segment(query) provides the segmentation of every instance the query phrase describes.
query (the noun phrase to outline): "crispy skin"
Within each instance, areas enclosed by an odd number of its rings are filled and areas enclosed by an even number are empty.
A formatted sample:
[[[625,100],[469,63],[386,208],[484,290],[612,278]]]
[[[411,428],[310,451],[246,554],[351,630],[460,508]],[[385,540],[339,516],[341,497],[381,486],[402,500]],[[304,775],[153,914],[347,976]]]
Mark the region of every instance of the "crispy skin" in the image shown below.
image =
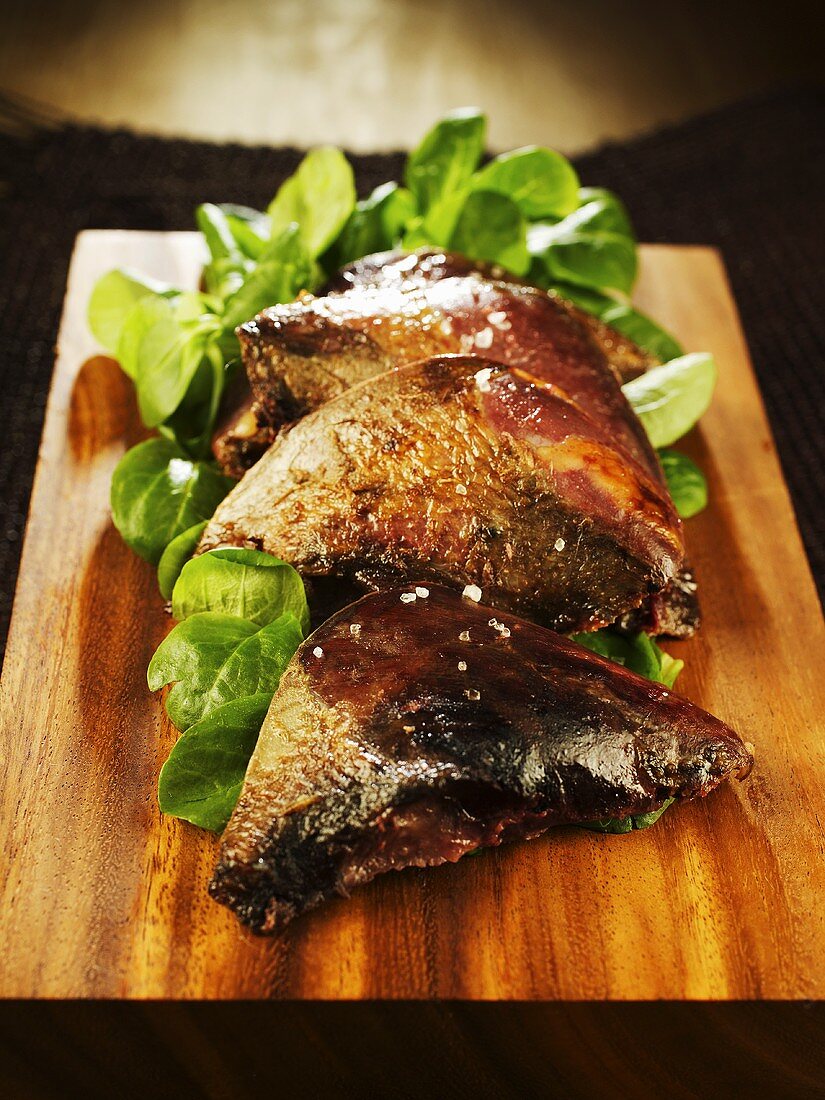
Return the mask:
[[[215,452],[228,470],[240,477],[246,464],[258,458],[274,440],[280,427],[306,414],[360,381],[427,355],[465,350],[521,368],[541,380],[553,382],[595,419],[607,426],[621,445],[664,487],[662,471],[641,425],[630,408],[598,342],[566,304],[536,289],[466,276],[477,267],[461,256],[433,252],[414,254],[382,254],[359,261],[343,272],[336,287],[352,284],[344,293],[273,307],[239,329],[244,358],[256,400],[251,410],[247,408],[233,431],[222,433]],[[700,619],[696,591],[689,576],[680,587],[666,593],[634,620],[634,626],[680,637],[692,636]],[[488,267],[485,275],[500,274]]]
[[[239,478],[266,450],[283,424],[301,415],[331,393],[317,354],[310,349],[304,369],[310,377],[307,384],[318,387],[315,402],[294,403],[290,388],[285,386],[277,402],[257,402],[246,393],[242,396],[229,396],[225,403],[226,413],[213,438],[213,452],[226,473]],[[395,251],[373,254],[347,265],[330,280],[324,291],[325,295],[343,293],[359,287],[387,288],[409,291],[449,278],[464,277],[526,285],[497,265],[471,260],[459,254],[424,248],[414,252]],[[621,383],[658,364],[658,359],[645,352],[630,339],[552,291],[548,294],[577,327],[586,331]],[[428,347],[419,354],[405,355],[403,349],[397,349],[394,363],[385,363],[383,369],[409,362],[426,354],[467,350],[460,346]],[[246,367],[257,358],[254,341],[245,342],[242,335]],[[490,358],[510,363],[500,350]]]
[[[640,605],[648,594],[659,590],[679,571],[684,551],[680,524],[668,495],[650,473],[621,447],[611,429],[555,388],[479,358],[457,356],[432,359],[371,379],[328,402],[282,436],[217,509],[200,546],[254,545],[292,563],[306,577],[337,575],[380,590],[419,575],[457,585],[479,584],[489,602],[560,629],[593,629]]]
[[[497,265],[472,260],[462,255],[433,248],[423,248],[413,252],[395,250],[366,256],[342,268],[327,284],[326,293],[343,292],[355,286],[401,285],[411,288],[453,277],[474,276],[496,281],[504,280],[511,283],[523,282]],[[622,382],[637,376],[659,363],[659,359],[645,351],[627,337],[555,292],[549,291],[550,296],[556,299],[576,321],[587,329]]]
[[[725,724],[690,703],[555,634],[508,615],[492,611],[443,588],[425,585],[413,602],[401,602],[402,589],[369,596],[334,616],[301,646],[284,675],[266,719],[236,808],[226,830],[210,893],[257,933],[271,932],[307,910],[390,869],[454,862],[471,850],[539,834],[554,825],[652,812],[671,797],[686,799],[706,795],[726,777],[747,771],[752,760],[738,736]]]
[[[238,333],[253,395],[265,423],[276,425],[299,418],[357,383],[390,369],[434,355],[470,353],[523,370],[540,380],[558,386],[592,416],[605,422],[633,457],[659,476],[657,459],[639,422],[631,410],[605,358],[588,333],[558,301],[533,288],[469,278],[449,278],[408,290],[401,285],[357,286],[348,292],[321,298],[308,296],[296,302],[271,307],[240,327]]]

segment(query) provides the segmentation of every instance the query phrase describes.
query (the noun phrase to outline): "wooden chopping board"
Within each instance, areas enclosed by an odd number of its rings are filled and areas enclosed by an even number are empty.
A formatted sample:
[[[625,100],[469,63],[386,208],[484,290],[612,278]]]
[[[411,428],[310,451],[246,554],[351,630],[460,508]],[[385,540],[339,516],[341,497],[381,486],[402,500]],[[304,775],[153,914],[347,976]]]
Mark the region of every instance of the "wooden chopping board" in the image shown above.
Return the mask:
[[[0,996],[12,997],[214,998],[729,999],[805,999],[825,996],[825,758],[825,694],[821,669],[825,645],[822,616],[720,258],[710,248],[644,247],[637,303],[675,331],[689,350],[712,350],[721,369],[714,407],[683,446],[708,473],[712,504],[686,527],[699,579],[705,623],[698,638],[668,648],[688,662],[678,690],[736,727],[757,749],[751,779],[671,811],[650,831],[611,838],[569,828],[450,866],[390,875],[306,917],[277,939],[256,939],[205,894],[218,845],[213,837],[157,811],[154,783],[176,735],[145,681],[147,662],[169,627],[152,568],[129,551],[111,525],[108,503],[110,473],[124,450],[142,437],[131,385],[111,360],[98,356],[85,324],[86,301],[95,279],[114,265],[194,287],[201,258],[196,234],[90,231],[77,238],[0,692],[2,747],[0,782]]]

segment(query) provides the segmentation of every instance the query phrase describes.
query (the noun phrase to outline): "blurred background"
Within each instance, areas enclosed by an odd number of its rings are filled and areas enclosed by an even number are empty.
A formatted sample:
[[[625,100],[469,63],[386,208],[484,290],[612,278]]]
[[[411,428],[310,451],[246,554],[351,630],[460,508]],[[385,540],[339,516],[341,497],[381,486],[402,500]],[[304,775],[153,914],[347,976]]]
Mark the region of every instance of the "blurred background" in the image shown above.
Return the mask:
[[[412,145],[436,117],[458,104],[476,104],[490,113],[489,144],[495,149],[542,142],[573,154],[607,139],[622,139],[762,91],[822,79],[823,49],[820,13],[811,0],[787,0],[783,4],[731,3],[724,0],[644,0],[637,2],[534,0],[141,0],[131,4],[116,0],[6,0],[0,6],[0,88],[74,118],[158,133],[275,144],[343,143],[355,150],[381,150]]]

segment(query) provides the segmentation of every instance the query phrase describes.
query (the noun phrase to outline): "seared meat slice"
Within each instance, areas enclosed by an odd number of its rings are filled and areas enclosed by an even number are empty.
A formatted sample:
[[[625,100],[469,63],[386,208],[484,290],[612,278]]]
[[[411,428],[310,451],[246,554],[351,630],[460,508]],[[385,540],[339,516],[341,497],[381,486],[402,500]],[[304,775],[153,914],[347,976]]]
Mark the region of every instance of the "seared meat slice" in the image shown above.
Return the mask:
[[[607,424],[625,449],[656,477],[661,477],[658,462],[640,422],[632,412],[602,353],[585,330],[558,301],[533,288],[469,278],[450,278],[407,291],[402,286],[356,287],[346,293],[320,298],[308,296],[296,302],[271,307],[237,329],[252,391],[265,422],[274,425],[295,420],[358,383],[390,369],[431,356],[456,353],[474,354],[521,369],[540,380],[555,384],[592,416]]]
[[[523,283],[498,265],[472,260],[462,255],[433,248],[423,248],[413,252],[398,250],[369,255],[353,262],[341,269],[327,284],[326,293],[343,292],[355,286],[371,285],[375,286],[400,285],[409,289],[447,278],[475,275],[490,280]],[[584,310],[579,308],[554,291],[549,291],[550,296],[556,299],[576,321],[585,326],[622,382],[639,375],[660,362],[658,358],[645,351],[627,337]]]
[[[564,303],[534,289],[470,277],[454,278],[451,272],[470,273],[474,265],[463,257],[441,253],[369,256],[344,271],[354,285],[346,293],[273,307],[239,329],[246,367],[258,400],[252,410],[247,409],[233,432],[223,434],[215,453],[239,477],[248,458],[261,456],[274,439],[281,424],[296,419],[359,381],[429,354],[465,350],[524,369],[541,380],[553,382],[589,414],[611,428],[617,441],[664,487],[662,471],[644,431],[626,401],[597,343]],[[695,586],[689,591],[666,592],[639,620],[649,629],[682,637],[693,634],[700,618]],[[369,286],[369,279],[384,279],[385,285]]]
[[[228,544],[256,546],[292,563],[306,577],[337,575],[381,590],[420,576],[457,585],[478,584],[490,603],[561,629],[593,629],[634,608],[678,573],[684,554],[681,527],[668,494],[649,470],[623,447],[612,424],[593,417],[560,389],[481,358],[457,356],[430,359],[371,379],[327,403],[283,434],[217,509],[203,536],[202,549]]]
[[[551,826],[655,811],[668,799],[704,796],[728,776],[746,772],[752,760],[738,736],[725,724],[681,698],[551,632],[476,604],[450,591],[424,583],[365,598],[331,618],[300,647],[281,680],[260,735],[236,809],[226,829],[210,893],[257,933],[270,932],[337,893],[343,895],[387,870],[454,862],[472,850],[542,833]]]

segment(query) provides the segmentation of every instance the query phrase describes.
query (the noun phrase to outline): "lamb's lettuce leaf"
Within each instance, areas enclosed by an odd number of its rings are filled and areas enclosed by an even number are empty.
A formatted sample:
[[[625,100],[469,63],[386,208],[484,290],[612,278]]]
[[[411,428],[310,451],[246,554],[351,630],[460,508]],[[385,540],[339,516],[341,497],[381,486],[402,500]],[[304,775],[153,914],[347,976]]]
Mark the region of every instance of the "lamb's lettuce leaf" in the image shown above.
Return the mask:
[[[191,558],[209,521],[203,520],[175,536],[163,551],[158,566],[158,583],[161,593],[165,599],[171,600],[174,585],[185,563]]]
[[[579,182],[575,170],[567,159],[555,151],[545,148],[530,146],[502,154],[491,161],[473,175],[471,185],[474,190],[500,193],[516,204],[526,219],[531,221],[554,217],[563,217],[573,212],[579,206]]]
[[[160,773],[158,784],[159,807],[163,813],[181,818],[203,828],[218,832],[224,828],[238,799],[248,764],[272,698],[269,692],[228,702],[188,729],[176,743]]]
[[[662,650],[652,638],[640,631],[633,634],[624,634],[612,628],[605,628],[596,632],[573,634],[572,638],[587,649],[626,667],[631,671],[652,681],[664,684],[667,688],[672,688],[679,673],[684,666],[683,661],[672,658]]]
[[[273,236],[296,223],[310,258],[319,257],[335,240],[347,222],[357,201],[352,168],[341,151],[332,147],[320,147],[307,154],[294,174],[283,183],[268,208]]]
[[[717,369],[713,357],[706,353],[691,353],[657,367],[624,384],[623,391],[642,423],[653,446],[657,448],[667,447],[687,433],[707,410],[711,400],[717,377]]]
[[[324,275],[307,253],[302,233],[297,225],[292,224],[277,232],[267,241],[239,287],[226,298],[221,319],[224,328],[230,331],[268,306],[293,300],[301,290],[314,290]]]
[[[118,348],[121,331],[128,315],[136,304],[146,298],[168,298],[176,296],[179,292],[169,285],[128,270],[112,270],[100,278],[93,289],[87,308],[88,325],[93,335],[107,351],[115,354]]]
[[[681,518],[689,518],[699,513],[706,507],[708,500],[708,489],[706,480],[702,472],[692,460],[679,452],[668,449],[658,451],[670,494]]]
[[[193,558],[184,565],[172,592],[172,609],[174,617],[180,620],[203,611],[216,611],[243,618],[260,626],[266,625],[285,613],[293,614],[305,631],[309,625],[309,613],[303,581],[290,565],[265,552],[242,548],[220,548]]]
[[[411,192],[394,182],[389,182],[379,186],[365,199],[357,203],[340,236],[328,256],[328,267],[338,268],[353,260],[375,253],[389,250],[399,242],[406,226],[416,214],[416,204]]]
[[[526,236],[527,225],[519,207],[505,195],[490,191],[473,191],[467,197],[460,209],[449,236],[448,246],[453,250],[478,260],[496,263],[517,275],[523,275],[529,267],[530,259],[527,249]]]
[[[593,831],[609,834],[623,834],[648,828],[657,822],[662,815],[674,802],[674,798],[666,799],[661,807],[649,813],[643,814],[631,815],[625,818],[612,818],[583,823],[580,827]]]
[[[436,124],[425,136],[419,145],[408,157],[405,172],[405,183],[417,202],[419,210],[423,215],[443,199],[464,190],[469,182],[483,154],[486,126],[486,117],[471,107],[452,112]]]
[[[301,627],[294,615],[286,613],[262,627],[241,618],[217,612],[203,612],[191,616],[178,624],[163,641],[150,662],[147,679],[150,690],[155,691],[170,683],[175,683],[166,698],[167,713],[177,728],[184,731],[226,703],[249,696],[275,692],[284,669],[303,638]]]
[[[542,271],[549,284],[566,283],[602,290],[613,290],[629,294],[635,281],[637,270],[637,254],[635,241],[625,212],[614,196],[606,192],[591,196],[574,212],[559,220],[551,222],[537,222],[528,228],[527,245],[535,266]]]
[[[114,524],[128,545],[142,557],[157,565],[164,550],[175,537],[192,526],[210,517],[233,483],[208,463],[191,461],[173,442],[159,438],[152,438],[134,447],[126,453],[115,468],[111,486],[111,505]]]

